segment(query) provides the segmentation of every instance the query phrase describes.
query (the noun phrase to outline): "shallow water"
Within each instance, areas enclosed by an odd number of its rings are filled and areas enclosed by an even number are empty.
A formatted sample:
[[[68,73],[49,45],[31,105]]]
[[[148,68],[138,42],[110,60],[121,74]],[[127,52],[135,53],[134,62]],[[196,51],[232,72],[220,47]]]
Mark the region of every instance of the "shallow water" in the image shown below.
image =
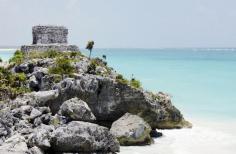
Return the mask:
[[[92,54],[92,57],[106,55],[108,64],[113,67],[119,72],[125,75],[126,78],[130,79],[132,75],[141,81],[144,88],[148,90],[156,91],[163,91],[173,95],[173,104],[178,107],[188,120],[192,122],[194,126],[193,129],[169,130],[163,130],[164,136],[155,140],[155,144],[151,146],[139,147],[121,147],[121,153],[124,154],[195,154],[208,154],[211,152],[215,154],[232,154],[236,153],[236,94],[236,49],[95,49]],[[13,51],[0,50],[0,56],[6,61],[13,53]],[[87,51],[82,51],[87,55]]]

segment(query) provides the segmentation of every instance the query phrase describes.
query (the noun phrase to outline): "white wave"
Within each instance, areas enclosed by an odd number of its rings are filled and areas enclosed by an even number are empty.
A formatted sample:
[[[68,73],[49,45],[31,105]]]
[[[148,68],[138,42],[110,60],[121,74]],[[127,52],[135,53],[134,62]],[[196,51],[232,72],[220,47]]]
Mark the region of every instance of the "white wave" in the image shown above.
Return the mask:
[[[7,48],[3,49],[5,48],[0,48],[0,52],[3,51],[16,51],[18,49],[12,49],[14,48],[10,49],[12,48]]]
[[[169,130],[164,130],[160,131],[164,134],[164,136],[155,140],[155,144],[150,146],[137,147],[133,146],[127,147],[121,147],[121,154],[236,154],[236,134],[235,132],[236,124],[231,122],[227,123],[224,122],[220,123],[208,123],[194,122],[194,127],[191,129]]]

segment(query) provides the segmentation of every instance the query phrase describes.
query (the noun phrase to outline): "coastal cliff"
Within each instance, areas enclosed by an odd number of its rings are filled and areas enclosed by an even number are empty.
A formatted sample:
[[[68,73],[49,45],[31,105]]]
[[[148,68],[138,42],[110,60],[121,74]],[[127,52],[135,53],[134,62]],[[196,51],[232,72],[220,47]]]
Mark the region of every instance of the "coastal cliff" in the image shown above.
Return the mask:
[[[41,51],[26,50],[22,51],[16,51],[13,57],[4,66],[0,67],[0,153],[27,153],[32,154],[55,153],[114,153],[119,152],[120,145],[126,146],[131,145],[148,145],[153,143],[152,137],[161,135],[155,129],[173,129],[186,127],[190,128],[192,124],[185,120],[180,111],[172,104],[170,96],[162,92],[155,94],[145,90],[141,86],[140,82],[134,78],[128,80],[116,72],[113,68],[109,67],[105,59],[95,58],[89,58],[85,56],[79,51],[69,51],[53,50],[56,48],[50,48],[50,44],[44,44],[49,49]],[[48,37],[43,38],[39,37],[34,39],[34,42],[40,41],[40,44],[35,44],[36,48],[49,40],[55,42],[51,40],[55,37],[63,36],[63,38],[54,38],[61,45],[66,42],[67,31],[62,27],[64,33],[59,35],[51,35],[51,29],[47,30]]]

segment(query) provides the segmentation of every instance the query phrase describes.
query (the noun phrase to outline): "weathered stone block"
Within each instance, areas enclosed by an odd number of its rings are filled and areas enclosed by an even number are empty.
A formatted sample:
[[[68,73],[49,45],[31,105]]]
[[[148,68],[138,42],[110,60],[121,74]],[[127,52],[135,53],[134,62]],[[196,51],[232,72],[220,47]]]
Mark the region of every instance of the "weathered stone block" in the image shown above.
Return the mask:
[[[60,26],[35,26],[32,28],[33,40],[33,44],[55,44],[53,43],[67,44],[67,40],[68,30],[66,27]]]

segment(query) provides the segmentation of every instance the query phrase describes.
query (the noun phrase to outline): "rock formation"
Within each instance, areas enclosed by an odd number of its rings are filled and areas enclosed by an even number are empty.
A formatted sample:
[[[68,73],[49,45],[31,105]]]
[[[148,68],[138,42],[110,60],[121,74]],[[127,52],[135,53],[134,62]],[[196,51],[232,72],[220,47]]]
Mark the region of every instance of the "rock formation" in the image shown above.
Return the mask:
[[[126,113],[126,114],[112,124],[111,129],[110,128],[111,133],[115,135],[119,141],[120,145],[124,145],[128,146],[133,145],[148,145],[152,143],[153,141],[150,135],[151,129],[151,128],[143,119],[136,115],[131,115],[133,114]]]
[[[34,28],[34,47],[28,47],[23,51],[17,51],[9,64],[9,66],[5,68],[0,67],[0,153],[27,153],[31,154],[56,153],[114,153],[119,151],[120,145],[144,145],[152,143],[152,136],[161,136],[154,130],[159,129],[170,129],[187,127],[191,127],[190,123],[186,121],[180,111],[172,104],[170,96],[162,92],[155,94],[151,92],[143,90],[141,87],[132,85],[131,81],[125,79],[113,69],[107,66],[106,62],[98,58],[90,59],[79,52],[61,52],[61,50],[50,52],[41,52],[48,50],[50,45],[55,42],[66,46],[67,29],[60,27],[55,28],[42,27]],[[50,44],[43,44],[47,50],[39,50],[39,52],[27,52],[40,48],[42,42]]]

